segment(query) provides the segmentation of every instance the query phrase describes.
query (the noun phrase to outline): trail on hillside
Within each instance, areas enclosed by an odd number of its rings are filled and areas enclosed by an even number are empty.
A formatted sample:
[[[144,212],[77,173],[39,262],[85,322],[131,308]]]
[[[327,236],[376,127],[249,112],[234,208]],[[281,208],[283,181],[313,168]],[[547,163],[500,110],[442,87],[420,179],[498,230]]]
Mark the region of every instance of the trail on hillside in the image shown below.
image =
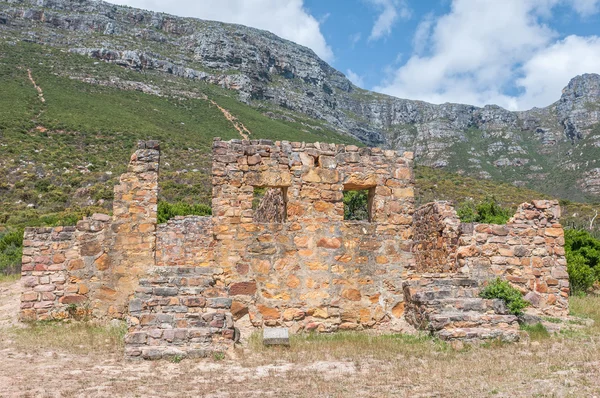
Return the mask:
[[[227,120],[231,122],[233,126],[239,133],[243,139],[248,140],[251,133],[245,126],[243,123],[242,123],[226,109],[217,104],[215,101],[206,97],[209,102],[217,107],[223,114]]]
[[[147,94],[162,97],[163,95],[160,90],[160,89],[154,86],[150,86],[144,83],[133,81],[124,81],[117,78],[113,80],[105,81],[83,77],[69,76],[69,78],[91,84],[118,88],[119,89],[133,91],[141,91]],[[216,107],[233,126],[243,139],[248,140],[252,132],[228,110],[220,105],[215,101],[209,98],[206,94],[200,93],[180,91],[171,92],[176,97],[179,95],[188,98],[201,99],[207,101]],[[30,80],[35,84],[30,73]],[[40,88],[35,86],[38,90],[38,92],[42,92]]]
[[[38,93],[38,97],[42,103],[45,103],[46,101],[44,97],[43,91],[41,87],[38,86],[33,78],[32,74],[31,69],[27,69],[28,75],[28,77],[30,81],[34,86]]]

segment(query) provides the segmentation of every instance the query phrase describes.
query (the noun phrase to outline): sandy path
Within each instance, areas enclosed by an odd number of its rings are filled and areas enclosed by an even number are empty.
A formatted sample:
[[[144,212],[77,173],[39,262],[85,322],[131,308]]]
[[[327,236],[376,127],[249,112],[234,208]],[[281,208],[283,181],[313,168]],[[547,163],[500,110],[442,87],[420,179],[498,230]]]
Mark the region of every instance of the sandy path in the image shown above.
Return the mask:
[[[19,297],[21,290],[20,282],[7,283],[0,283],[0,329],[3,328],[12,327],[21,325],[18,321],[17,317],[19,309]]]

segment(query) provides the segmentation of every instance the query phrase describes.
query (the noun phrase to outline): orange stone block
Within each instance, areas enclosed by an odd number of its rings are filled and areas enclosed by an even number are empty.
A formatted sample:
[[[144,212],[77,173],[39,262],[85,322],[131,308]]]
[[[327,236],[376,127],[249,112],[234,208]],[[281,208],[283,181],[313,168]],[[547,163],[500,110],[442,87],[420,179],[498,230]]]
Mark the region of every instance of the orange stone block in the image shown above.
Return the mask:
[[[392,313],[394,317],[399,318],[404,314],[405,308],[405,303],[403,302],[399,302],[401,303],[397,303],[392,309]]]
[[[360,291],[356,289],[351,288],[343,291],[341,295],[342,295],[342,297],[352,301],[360,301],[362,296],[361,295]]]
[[[329,268],[328,264],[316,261],[312,262],[308,262],[307,264],[310,270],[314,271],[317,270],[322,270],[327,271]]]
[[[290,275],[287,279],[286,285],[289,287],[293,289],[297,288],[300,284],[300,279],[294,275]]]
[[[341,239],[336,237],[337,238],[322,238],[317,242],[317,246],[320,247],[331,249],[336,249],[340,248],[342,244],[342,240]]]
[[[102,271],[108,270],[110,261],[109,260],[109,256],[105,253],[93,262],[97,270]]]
[[[262,315],[264,320],[278,320],[280,317],[280,313],[279,309],[265,306],[266,305],[259,304],[257,307],[259,311]]]
[[[546,228],[545,230],[545,234],[546,236],[555,237],[562,237],[564,234],[564,230],[561,228]]]

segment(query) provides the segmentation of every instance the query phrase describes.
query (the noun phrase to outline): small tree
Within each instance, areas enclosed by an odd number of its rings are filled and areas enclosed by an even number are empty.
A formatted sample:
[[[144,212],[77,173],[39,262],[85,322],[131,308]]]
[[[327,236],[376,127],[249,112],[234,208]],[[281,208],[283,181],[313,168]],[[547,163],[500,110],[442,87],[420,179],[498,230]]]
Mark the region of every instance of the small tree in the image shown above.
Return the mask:
[[[565,230],[565,251],[567,262],[567,268],[572,292],[586,292],[596,281],[600,281],[600,240],[594,238],[588,231],[582,230]]]
[[[457,209],[457,214],[462,222],[473,222],[495,224],[505,224],[510,218],[512,214],[512,210],[504,208],[498,204],[497,200],[493,197],[486,197],[485,199],[477,204],[473,200],[462,202]]]

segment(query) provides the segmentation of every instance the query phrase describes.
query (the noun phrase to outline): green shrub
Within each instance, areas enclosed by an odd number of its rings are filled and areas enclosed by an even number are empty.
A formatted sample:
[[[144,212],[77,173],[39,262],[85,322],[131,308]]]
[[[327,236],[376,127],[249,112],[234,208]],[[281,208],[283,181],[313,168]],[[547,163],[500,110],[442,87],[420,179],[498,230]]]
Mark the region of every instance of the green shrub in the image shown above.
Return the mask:
[[[480,293],[480,297],[487,299],[502,299],[506,304],[511,314],[515,315],[519,315],[523,313],[522,310],[530,304],[524,300],[519,290],[513,287],[506,281],[497,278],[489,283]]]
[[[473,222],[493,224],[505,224],[511,217],[513,212],[509,209],[504,208],[500,206],[494,197],[486,197],[484,200],[476,204],[472,200],[463,202],[458,206],[457,213],[462,222]]]
[[[4,233],[0,233],[0,274],[13,274],[19,272],[21,264],[23,240],[23,229],[19,228]]]
[[[346,191],[343,193],[344,213],[344,220],[369,220],[368,190],[361,190],[359,191]]]
[[[600,281],[600,240],[594,238],[588,231],[582,230],[565,230],[565,251],[567,262],[567,267],[572,293],[586,292],[595,282]]]
[[[177,216],[184,216],[193,215],[204,216],[212,214],[212,210],[209,206],[201,204],[189,204],[181,202],[175,203],[169,203],[161,200],[158,204],[158,215],[157,213],[158,223],[166,223],[168,220]]]
[[[478,217],[476,207],[474,201],[471,200],[460,203],[457,209],[457,214],[461,221],[467,223],[476,222]]]

